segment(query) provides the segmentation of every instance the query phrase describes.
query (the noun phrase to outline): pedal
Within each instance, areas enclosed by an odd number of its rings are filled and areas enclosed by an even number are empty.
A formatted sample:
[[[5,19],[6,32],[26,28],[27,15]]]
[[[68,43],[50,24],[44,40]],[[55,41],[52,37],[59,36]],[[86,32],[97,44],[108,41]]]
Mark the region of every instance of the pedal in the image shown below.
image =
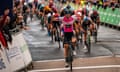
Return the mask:
[[[80,40],[83,38],[80,36],[77,38]]]
[[[91,37],[91,43],[95,42],[94,41],[94,39],[92,35]]]
[[[86,45],[83,49],[84,54],[85,53],[88,52],[87,46]]]

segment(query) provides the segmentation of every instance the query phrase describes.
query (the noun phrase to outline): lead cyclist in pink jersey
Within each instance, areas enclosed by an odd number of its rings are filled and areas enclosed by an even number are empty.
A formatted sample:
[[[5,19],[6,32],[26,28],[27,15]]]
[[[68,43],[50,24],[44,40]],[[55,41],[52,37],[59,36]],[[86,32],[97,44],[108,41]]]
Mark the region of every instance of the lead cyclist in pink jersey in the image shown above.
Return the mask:
[[[72,40],[72,38],[74,34],[73,23],[76,22],[74,21],[79,19],[75,16],[76,15],[71,16],[71,11],[67,10],[69,11],[65,11],[65,16],[63,17],[59,17],[59,20],[62,22],[61,27],[63,28],[64,38],[63,47],[64,45],[64,54],[66,63],[65,67],[69,67],[68,60],[68,54],[67,56],[68,52],[68,44],[65,43],[73,41]],[[76,55],[76,52],[73,46],[73,55]]]

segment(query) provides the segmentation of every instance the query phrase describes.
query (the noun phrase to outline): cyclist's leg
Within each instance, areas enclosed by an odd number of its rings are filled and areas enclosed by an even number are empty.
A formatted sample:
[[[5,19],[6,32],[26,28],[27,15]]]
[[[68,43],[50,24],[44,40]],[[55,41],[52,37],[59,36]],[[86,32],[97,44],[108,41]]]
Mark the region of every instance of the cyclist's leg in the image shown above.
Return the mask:
[[[89,28],[90,27],[91,34],[92,36],[92,31],[93,33],[96,27],[96,24],[90,24]]]
[[[41,26],[42,26],[42,30],[44,30],[44,17],[41,18]],[[42,15],[43,16],[43,15]]]
[[[68,38],[68,33],[64,32],[64,43],[63,41],[64,52],[65,62],[68,62],[67,58],[68,56],[68,46],[67,41],[68,43],[68,39],[67,36]]]
[[[50,37],[50,33],[51,25],[51,16],[49,16],[48,19],[46,26],[47,28],[48,34]]]
[[[79,25],[77,21],[75,28],[75,32],[77,40],[79,41],[80,29],[79,27],[81,26]]]
[[[58,32],[58,36],[60,37],[60,22],[58,21],[55,23],[57,24],[56,28]]]
[[[46,26],[48,22],[47,14],[45,14],[44,19],[44,23],[45,25],[43,26]]]
[[[83,31],[84,29],[83,37],[84,49],[88,48],[86,47],[87,45],[87,26],[86,25],[82,25]]]
[[[57,26],[55,21],[54,20],[52,24],[53,24],[54,36],[56,34],[56,30]]]
[[[76,54],[77,54],[75,50],[76,46],[77,37],[76,39],[76,37],[72,37],[72,45],[73,55],[76,56]]]
[[[47,27],[48,31],[48,35],[51,36],[52,27],[53,27],[51,23],[48,23]]]
[[[97,31],[99,29],[100,23],[100,18],[98,16],[97,21]]]
[[[51,35],[52,33],[51,37],[52,35],[52,39],[54,42],[55,36],[56,26],[54,21],[53,20],[52,25]]]
[[[67,68],[69,66],[68,61],[69,63],[68,54],[68,46],[67,42],[71,41],[72,37],[72,32],[65,32],[64,35],[64,52],[65,58],[66,66]]]

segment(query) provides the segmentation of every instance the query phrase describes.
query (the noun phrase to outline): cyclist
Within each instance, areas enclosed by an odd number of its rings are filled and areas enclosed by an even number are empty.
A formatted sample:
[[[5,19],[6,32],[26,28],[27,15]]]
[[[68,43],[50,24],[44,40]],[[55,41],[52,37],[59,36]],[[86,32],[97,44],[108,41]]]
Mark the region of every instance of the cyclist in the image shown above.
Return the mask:
[[[74,9],[69,5],[66,6],[66,7],[61,10],[61,16],[64,16],[65,15],[65,11],[69,10],[70,12],[71,10],[71,15],[74,15]]]
[[[44,14],[46,15],[52,11],[50,7],[47,5],[44,7]]]
[[[44,4],[40,4],[38,7],[39,15],[40,18],[43,16],[44,10],[45,5]]]
[[[41,3],[38,5],[38,10],[41,12],[45,11],[44,10],[45,5]]]
[[[40,23],[42,27],[42,30],[44,30],[44,9],[45,5],[41,3],[40,3],[38,7],[38,12],[40,20]]]
[[[100,20],[99,14],[97,10],[93,9],[91,13],[90,12],[90,16],[93,22],[97,25],[97,30],[99,28]]]
[[[91,18],[90,18],[88,14],[84,14],[84,16],[82,22],[82,29],[84,30],[81,30],[85,32],[83,32],[84,34],[83,35],[84,39],[83,37],[84,48],[82,48],[86,50],[88,45],[87,42],[87,31],[89,28],[91,32],[91,34],[94,28],[94,23]],[[86,53],[87,53],[87,52],[86,51]]]
[[[47,29],[48,31],[48,36],[52,36],[51,35],[52,23],[52,13],[50,13],[47,15],[48,19]]]
[[[44,30],[44,26],[47,26],[48,22],[48,16],[47,15],[53,11],[51,9],[48,5],[44,6],[45,5],[41,6],[41,13],[40,11],[42,25],[43,30]]]
[[[56,19],[60,16],[59,13],[56,11],[54,11],[52,18],[52,24],[53,28],[52,29],[53,35],[57,34],[55,32],[57,28],[57,31],[59,27],[60,29],[60,24],[59,19]],[[58,38],[55,37],[55,41],[57,41]]]
[[[81,36],[81,32],[80,28],[81,30],[80,26],[81,28],[80,24],[81,26],[82,14],[82,10],[77,10],[76,12],[75,10],[75,15],[80,19],[74,22],[74,26],[75,34],[78,42],[82,37]]]
[[[77,17],[75,15],[71,15],[71,11],[70,10],[66,10],[65,12],[65,16],[61,17],[59,17],[59,20],[62,21],[61,27],[63,30],[64,36],[64,40],[63,44],[64,48],[65,59],[66,63],[65,67],[69,67],[68,60],[68,46],[67,42],[72,42],[70,41],[74,42],[72,40],[74,33],[73,24],[76,19],[77,21]],[[76,55],[76,52],[74,48],[73,49],[73,55]]]

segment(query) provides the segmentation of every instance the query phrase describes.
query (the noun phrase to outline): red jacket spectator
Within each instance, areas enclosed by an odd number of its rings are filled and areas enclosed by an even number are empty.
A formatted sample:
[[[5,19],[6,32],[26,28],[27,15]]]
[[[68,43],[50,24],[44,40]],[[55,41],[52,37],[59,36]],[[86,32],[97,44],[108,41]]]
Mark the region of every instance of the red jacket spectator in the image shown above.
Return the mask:
[[[2,45],[6,48],[8,48],[7,41],[6,41],[4,36],[2,32],[2,29],[4,25],[5,21],[7,17],[7,15],[4,15],[3,18],[0,23],[0,41]]]

